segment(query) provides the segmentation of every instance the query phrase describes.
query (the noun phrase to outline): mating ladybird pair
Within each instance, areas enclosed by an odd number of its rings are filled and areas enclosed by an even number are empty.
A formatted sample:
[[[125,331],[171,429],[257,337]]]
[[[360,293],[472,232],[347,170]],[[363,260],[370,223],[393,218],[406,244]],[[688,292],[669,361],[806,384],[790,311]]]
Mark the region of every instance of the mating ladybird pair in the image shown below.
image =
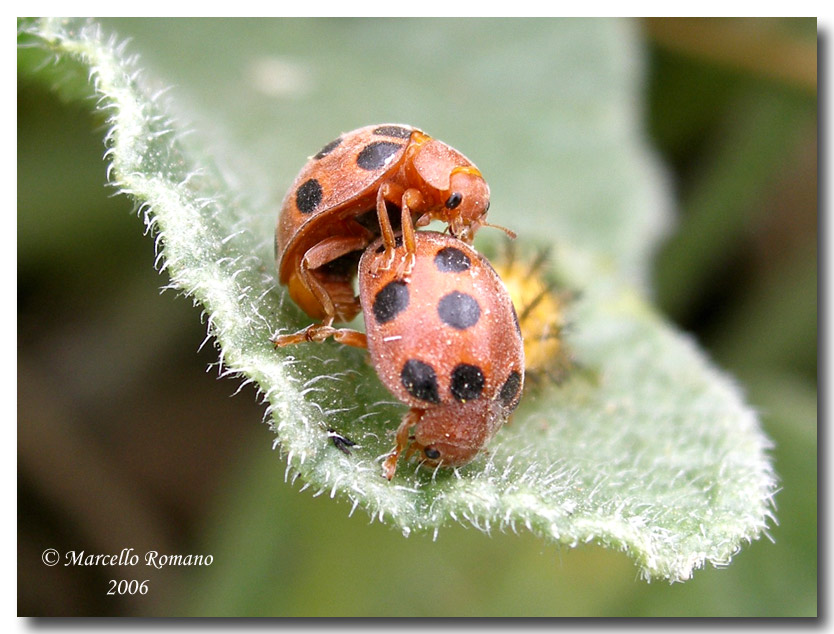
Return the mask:
[[[505,287],[486,259],[469,246],[479,226],[488,226],[489,189],[477,167],[458,151],[410,126],[382,125],[362,128],[338,137],[308,161],[285,197],[276,230],[276,259],[281,283],[287,285],[291,297],[308,315],[322,322],[274,339],[276,347],[332,337],[343,344],[367,348],[373,364],[384,385],[410,408],[396,432],[396,446],[383,463],[383,473],[390,481],[400,455],[416,455],[427,464],[454,467],[470,462],[500,427],[519,402],[524,380],[524,353],[517,316]],[[363,309],[366,333],[331,326],[336,321],[350,321]],[[451,235],[414,230],[436,219],[447,223]],[[353,281],[358,269],[359,297],[354,296]]]

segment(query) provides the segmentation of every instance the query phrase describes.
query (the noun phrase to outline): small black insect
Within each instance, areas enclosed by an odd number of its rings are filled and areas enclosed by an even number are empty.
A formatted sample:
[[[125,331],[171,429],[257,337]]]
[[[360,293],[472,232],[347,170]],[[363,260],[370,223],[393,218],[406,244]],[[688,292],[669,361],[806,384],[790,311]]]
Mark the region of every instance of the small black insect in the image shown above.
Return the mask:
[[[351,455],[350,447],[356,446],[355,442],[337,432],[331,428],[327,428],[327,437],[330,438],[336,448],[347,455]]]

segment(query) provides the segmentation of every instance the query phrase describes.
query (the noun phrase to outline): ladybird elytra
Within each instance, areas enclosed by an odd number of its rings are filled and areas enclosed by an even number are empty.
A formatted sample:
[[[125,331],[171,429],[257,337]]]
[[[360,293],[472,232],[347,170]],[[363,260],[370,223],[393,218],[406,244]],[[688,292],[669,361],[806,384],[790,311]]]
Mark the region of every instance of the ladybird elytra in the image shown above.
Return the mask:
[[[479,169],[463,154],[412,126],[401,124],[376,124],[345,133],[323,146],[304,166],[284,198],[276,227],[275,248],[279,281],[286,286],[293,301],[321,325],[310,326],[309,337],[318,338],[317,328],[330,326],[335,321],[349,321],[359,313],[360,306],[353,292],[357,253],[381,235],[387,256],[375,263],[378,268],[396,268],[406,275],[413,264],[416,247],[414,240],[415,227],[425,227],[432,219],[447,223],[451,234],[470,244],[478,227],[488,226],[486,215],[489,204],[489,188]],[[298,333],[276,337],[273,343],[277,346],[298,342]],[[401,235],[406,248],[399,258],[394,257],[396,232]]]

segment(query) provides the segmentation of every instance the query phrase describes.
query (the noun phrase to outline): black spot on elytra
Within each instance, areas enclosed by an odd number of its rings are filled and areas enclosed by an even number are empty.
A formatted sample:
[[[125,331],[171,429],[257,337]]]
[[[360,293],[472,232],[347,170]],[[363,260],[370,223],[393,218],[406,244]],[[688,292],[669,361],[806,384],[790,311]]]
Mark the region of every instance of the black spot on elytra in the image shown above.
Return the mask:
[[[416,398],[427,402],[436,403],[440,403],[436,373],[430,365],[416,359],[409,359],[403,366],[401,373],[401,380],[402,384],[409,393]]]
[[[434,259],[435,266],[439,272],[462,272],[468,270],[471,265],[471,260],[464,252],[457,248],[453,247],[444,247],[437,252]]]
[[[401,144],[385,141],[378,141],[370,144],[364,147],[357,156],[357,165],[361,168],[370,171],[381,169],[386,165],[390,158],[400,151],[403,146]]]
[[[464,330],[476,324],[480,317],[481,312],[478,302],[470,295],[454,291],[444,296],[438,303],[437,311],[441,320],[448,325],[459,330]]]
[[[312,158],[319,160],[333,151],[337,147],[341,144],[343,138],[339,137],[326,145]]]
[[[313,212],[322,200],[322,189],[320,183],[314,178],[306,181],[297,189],[296,196],[296,205],[300,212],[306,214]]]
[[[516,400],[521,384],[521,374],[514,370],[509,376],[500,390],[499,397],[504,407],[517,406],[518,402]],[[512,404],[516,401],[514,405]]]
[[[372,309],[377,322],[381,324],[386,323],[394,319],[399,314],[408,307],[409,301],[409,293],[407,285],[403,281],[396,280],[389,283],[378,292],[374,299]]]
[[[412,134],[412,130],[399,126],[381,126],[373,129],[373,134],[381,136],[387,136],[405,139],[409,138]]]
[[[484,385],[485,379],[482,371],[478,366],[466,364],[460,364],[453,369],[451,376],[451,382],[450,389],[453,396],[460,402],[465,402],[477,398],[481,395]]]

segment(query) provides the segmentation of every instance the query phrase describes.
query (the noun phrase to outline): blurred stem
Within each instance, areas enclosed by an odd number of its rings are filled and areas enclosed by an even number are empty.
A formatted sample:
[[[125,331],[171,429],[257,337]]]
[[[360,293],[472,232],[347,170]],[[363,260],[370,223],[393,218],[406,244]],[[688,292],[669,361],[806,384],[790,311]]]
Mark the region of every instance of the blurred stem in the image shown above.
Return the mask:
[[[771,270],[770,275],[748,291],[725,322],[710,346],[720,361],[737,370],[765,365],[772,367],[787,366],[816,374],[817,288],[817,247],[813,244],[806,249],[796,249],[791,260]]]
[[[791,27],[795,22],[799,27],[816,20],[806,18],[784,19],[750,18],[738,19],[716,18],[649,18],[645,23],[650,36],[659,46],[705,60],[709,60],[740,71],[776,79],[815,93],[817,88],[817,47],[815,38],[798,36]]]
[[[749,91],[728,111],[744,113],[723,125],[712,157],[703,161],[708,166],[684,196],[681,222],[674,236],[658,256],[656,285],[658,298],[664,309],[674,318],[681,319],[694,299],[702,294],[710,282],[726,263],[726,258],[733,250],[733,246],[766,209],[759,200],[786,160],[790,159],[797,139],[803,130],[802,123],[808,120],[809,104],[793,95]]]

